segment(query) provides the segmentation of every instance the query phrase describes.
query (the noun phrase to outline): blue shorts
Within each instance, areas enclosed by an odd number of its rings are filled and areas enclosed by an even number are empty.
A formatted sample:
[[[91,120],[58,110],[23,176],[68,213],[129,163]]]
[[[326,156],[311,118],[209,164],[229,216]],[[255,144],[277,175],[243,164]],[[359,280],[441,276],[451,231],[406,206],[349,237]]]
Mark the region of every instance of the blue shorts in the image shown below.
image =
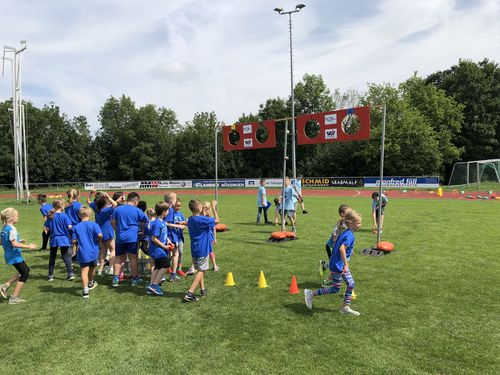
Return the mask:
[[[126,243],[116,243],[115,248],[115,252],[116,256],[121,256],[127,254],[127,253],[132,254],[137,254],[138,250],[138,243],[136,242],[128,242]]]
[[[89,267],[97,267],[97,260],[94,260],[94,261],[82,263],[80,263],[80,268]]]

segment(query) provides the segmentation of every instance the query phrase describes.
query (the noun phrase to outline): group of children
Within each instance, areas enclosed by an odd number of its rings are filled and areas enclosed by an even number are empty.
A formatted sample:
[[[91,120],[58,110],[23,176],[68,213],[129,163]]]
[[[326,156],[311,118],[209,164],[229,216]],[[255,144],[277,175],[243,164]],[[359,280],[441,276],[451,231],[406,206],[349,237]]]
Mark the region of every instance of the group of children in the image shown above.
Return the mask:
[[[157,203],[153,209],[147,209],[147,205],[136,192],[129,193],[126,198],[123,193],[117,192],[112,197],[105,192],[91,192],[87,200],[88,206],[82,205],[79,201],[79,190],[72,189],[67,192],[68,202],[56,198],[50,205],[45,195],[39,194],[38,199],[44,222],[42,237],[42,249],[50,248],[48,271],[48,281],[54,281],[55,262],[59,249],[66,268],[66,280],[74,280],[73,261],[80,266],[84,300],[89,298],[89,292],[98,285],[94,278],[96,269],[99,276],[105,273],[113,275],[112,286],[117,288],[124,279],[123,269],[128,259],[133,286],[139,286],[143,281],[138,269],[138,254],[141,250],[150,260],[152,274],[150,283],[146,288],[146,293],[153,295],[164,295],[160,285],[165,279],[166,273],[170,272],[170,281],[177,281],[188,274],[196,274],[192,284],[183,299],[188,302],[199,301],[194,291],[200,286],[200,298],[207,295],[203,274],[209,269],[209,263],[212,262],[214,271],[218,271],[213,246],[216,241],[215,225],[218,221],[217,207],[216,201],[203,203],[197,200],[190,200],[189,205],[192,215],[187,221],[180,210],[182,203],[172,191],[164,195],[164,201]],[[9,287],[17,281],[17,285],[9,300],[9,305],[25,302],[19,295],[29,275],[29,268],[22,257],[21,249],[36,249],[34,244],[26,245],[19,238],[15,225],[20,217],[14,208],[7,208],[0,213],[4,225],[1,233],[6,262],[13,265],[18,273],[0,286],[0,294],[6,299]],[[184,238],[183,231],[187,226],[191,240],[192,266],[185,274],[182,270],[182,261]],[[95,216],[95,222],[91,221],[93,211]]]

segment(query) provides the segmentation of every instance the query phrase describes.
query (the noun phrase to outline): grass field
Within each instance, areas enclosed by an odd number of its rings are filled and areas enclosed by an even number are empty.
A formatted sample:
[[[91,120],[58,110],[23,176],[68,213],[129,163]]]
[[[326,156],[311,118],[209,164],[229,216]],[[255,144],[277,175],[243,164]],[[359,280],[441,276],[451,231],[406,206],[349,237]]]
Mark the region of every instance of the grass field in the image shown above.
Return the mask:
[[[198,303],[186,304],[180,301],[192,279],[164,285],[167,295],[162,298],[145,296],[144,288],[125,285],[112,290],[110,277],[97,278],[100,285],[92,292],[89,300],[82,300],[79,276],[74,282],[64,281],[63,260],[57,259],[56,280],[50,284],[46,281],[48,252],[24,252],[32,271],[23,296],[29,300],[25,305],[9,306],[4,299],[0,304],[0,341],[2,345],[1,374],[23,373],[44,374],[88,373],[119,374],[187,373],[198,374],[312,374],[335,373],[365,374],[500,374],[499,230],[498,223],[499,201],[392,199],[387,209],[383,238],[396,244],[397,252],[380,258],[353,255],[350,263],[358,297],[352,307],[361,312],[361,317],[348,317],[337,313],[343,299],[339,295],[315,298],[312,312],[305,307],[302,295],[288,295],[291,276],[296,274],[300,289],[317,287],[321,280],[317,271],[318,260],[325,257],[324,244],[337,217],[336,210],[340,203],[348,203],[364,216],[364,225],[356,237],[356,250],[375,244],[375,237],[370,231],[370,200],[366,198],[307,198],[308,215],[299,214],[298,240],[280,244],[266,243],[273,226],[255,226],[256,196],[223,196],[220,201],[221,217],[231,230],[218,236],[216,251],[220,273],[208,272],[206,281],[210,296]],[[37,205],[18,205],[5,200],[0,203],[1,208],[14,205],[22,217],[16,227],[24,239],[40,244],[42,223]],[[1,263],[0,272],[2,281],[13,274],[14,268]],[[233,271],[237,286],[232,288],[224,286],[227,271]],[[265,272],[269,289],[257,289],[260,270]],[[154,204],[161,196],[145,196],[149,204]],[[185,207],[190,197],[184,196]]]

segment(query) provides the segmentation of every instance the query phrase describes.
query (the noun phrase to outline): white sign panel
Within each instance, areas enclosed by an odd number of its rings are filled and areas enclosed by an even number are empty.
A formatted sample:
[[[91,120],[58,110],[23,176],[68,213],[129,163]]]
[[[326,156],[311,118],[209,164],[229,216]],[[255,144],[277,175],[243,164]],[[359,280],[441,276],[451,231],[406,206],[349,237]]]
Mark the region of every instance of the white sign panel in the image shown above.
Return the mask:
[[[251,138],[248,138],[244,139],[244,146],[245,148],[249,148],[253,147],[253,139]]]
[[[266,179],[266,187],[282,187],[282,179],[276,178],[268,178],[270,179]],[[245,187],[259,187],[260,185],[260,179],[245,179]]]
[[[248,125],[243,125],[243,134],[251,134],[252,132],[252,124],[246,124]]]
[[[325,132],[325,139],[337,139],[337,129],[326,129]]]
[[[330,125],[337,124],[337,114],[327,114],[329,115],[325,115],[324,119],[325,123],[325,125]]]

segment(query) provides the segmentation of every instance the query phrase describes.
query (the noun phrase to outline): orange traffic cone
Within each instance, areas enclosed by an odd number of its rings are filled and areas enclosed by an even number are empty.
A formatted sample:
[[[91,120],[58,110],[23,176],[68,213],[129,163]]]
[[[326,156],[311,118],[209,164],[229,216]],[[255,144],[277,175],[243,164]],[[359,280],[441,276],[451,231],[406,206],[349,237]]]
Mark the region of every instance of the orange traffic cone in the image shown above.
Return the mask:
[[[300,292],[298,288],[296,277],[297,276],[293,275],[292,278],[289,291],[289,294],[299,294]]]

